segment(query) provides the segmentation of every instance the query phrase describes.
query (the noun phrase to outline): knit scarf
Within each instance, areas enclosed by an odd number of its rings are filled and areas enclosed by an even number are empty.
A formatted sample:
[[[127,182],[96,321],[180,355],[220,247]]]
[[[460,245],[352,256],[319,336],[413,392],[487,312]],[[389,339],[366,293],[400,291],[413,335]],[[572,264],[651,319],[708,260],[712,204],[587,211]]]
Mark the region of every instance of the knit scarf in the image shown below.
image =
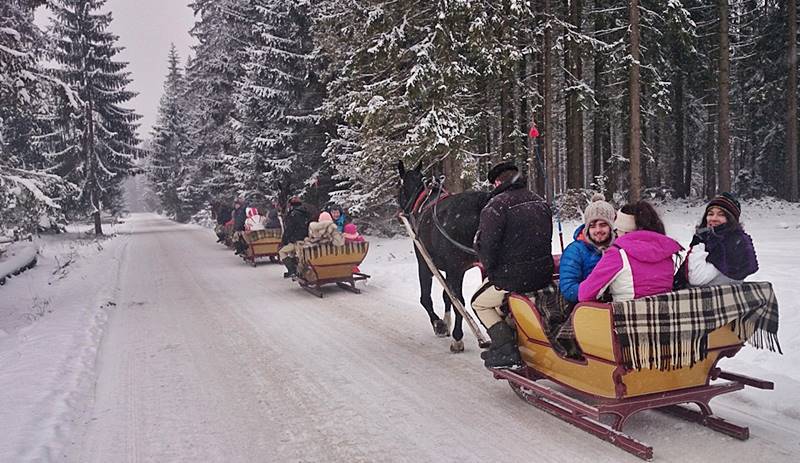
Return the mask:
[[[700,228],[693,239],[692,245],[703,242],[708,253],[707,262],[711,263],[724,275],[735,280],[743,280],[748,276],[758,271],[758,264],[751,238],[738,224],[727,223],[716,227]]]

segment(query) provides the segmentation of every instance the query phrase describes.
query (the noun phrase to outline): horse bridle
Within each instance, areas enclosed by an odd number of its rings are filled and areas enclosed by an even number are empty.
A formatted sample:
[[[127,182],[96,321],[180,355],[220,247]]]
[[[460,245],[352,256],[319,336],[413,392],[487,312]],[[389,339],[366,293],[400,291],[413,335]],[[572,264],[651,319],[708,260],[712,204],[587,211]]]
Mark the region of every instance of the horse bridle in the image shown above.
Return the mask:
[[[423,182],[415,192],[409,199],[402,211],[410,216],[416,234],[417,222],[414,212],[418,209],[420,213],[426,209],[422,207],[433,196],[434,188],[439,188],[432,206],[433,207],[432,216],[434,224],[438,232],[449,242],[454,246],[463,252],[477,256],[477,252],[472,248],[465,245],[457,241],[445,231],[438,218],[438,203],[445,197],[449,196],[449,193],[443,188],[444,180],[443,176],[438,179],[434,178],[432,182],[434,187],[430,188]],[[425,199],[420,202],[424,195]]]

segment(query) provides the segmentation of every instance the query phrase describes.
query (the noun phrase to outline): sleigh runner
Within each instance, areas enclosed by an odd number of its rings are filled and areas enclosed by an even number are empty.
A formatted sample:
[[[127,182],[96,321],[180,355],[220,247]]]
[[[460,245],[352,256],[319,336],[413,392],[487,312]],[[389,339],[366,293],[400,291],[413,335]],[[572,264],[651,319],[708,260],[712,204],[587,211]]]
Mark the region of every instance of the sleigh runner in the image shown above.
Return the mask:
[[[553,335],[546,319],[528,296],[514,294],[509,297],[509,307],[516,323],[519,349],[526,366],[520,371],[492,370],[495,378],[507,380],[516,394],[524,400],[643,459],[652,459],[652,448],[622,432],[627,418],[642,410],[658,409],[742,440],[749,438],[749,428],[733,424],[713,415],[708,402],[716,396],[740,390],[747,386],[763,389],[773,389],[773,383],[724,371],[716,365],[722,358],[735,356],[746,341],[757,347],[780,351],[777,341],[777,306],[770,283],[745,283],[741,285],[697,288],[615,304],[579,303],[572,313],[572,323],[576,342],[581,351],[580,358],[570,358],[554,346]],[[547,379],[566,387],[568,395],[540,383]],[[699,412],[680,406],[687,403],[693,403],[700,407]]]
[[[255,267],[257,264],[256,260],[262,258],[268,258],[273,262],[277,262],[278,256],[278,251],[281,246],[282,229],[267,229],[263,230],[250,231],[242,234],[247,247],[242,257],[246,261]]]
[[[367,280],[370,276],[356,270],[365,258],[369,248],[369,242],[359,242],[357,243],[347,243],[343,245],[321,244],[300,247],[297,254],[299,260],[297,282],[306,290],[319,297],[324,297],[320,287],[327,284],[335,284],[339,287],[355,293],[362,292],[356,287],[355,282]]]

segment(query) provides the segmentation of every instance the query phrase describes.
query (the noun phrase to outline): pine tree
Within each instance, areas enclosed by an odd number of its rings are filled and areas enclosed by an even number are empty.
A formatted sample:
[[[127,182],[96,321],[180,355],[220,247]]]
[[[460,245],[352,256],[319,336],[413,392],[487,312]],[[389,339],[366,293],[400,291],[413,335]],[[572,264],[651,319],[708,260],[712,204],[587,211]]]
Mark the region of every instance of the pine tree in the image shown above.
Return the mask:
[[[191,142],[191,148],[188,158],[192,161],[186,165],[187,171],[180,194],[188,213],[195,212],[213,198],[224,197],[227,202],[237,193],[236,179],[232,171],[238,156],[236,140],[235,107],[234,94],[244,75],[245,50],[249,44],[251,23],[246,14],[250,0],[196,0],[190,4],[197,19],[190,33],[199,42],[193,47],[194,55],[190,63],[186,67],[186,100],[192,102],[187,112]]]
[[[629,201],[634,202],[640,199],[641,189],[640,144],[641,140],[640,119],[640,47],[640,29],[638,0],[629,0],[630,52],[631,58],[629,84],[630,112],[629,141],[630,176]]]
[[[190,146],[187,122],[185,116],[186,105],[183,99],[184,91],[184,80],[179,64],[179,58],[174,43],[170,49],[168,59],[168,70],[160,103],[158,121],[152,132],[153,141],[149,171],[151,184],[159,199],[164,212],[181,221],[187,220],[188,216],[179,194],[184,182],[184,165]]]
[[[245,76],[235,96],[237,106],[236,119],[239,153],[233,165],[237,184],[240,190],[262,197],[276,195],[280,185],[289,185],[298,194],[316,196],[322,180],[330,178],[322,155],[325,145],[325,131],[317,110],[322,101],[324,88],[319,81],[311,28],[310,3],[305,1],[252,0],[252,43],[246,50]],[[324,202],[324,197],[313,197],[314,202]]]
[[[33,11],[44,2],[36,0],[13,0],[0,3],[0,229],[11,227],[31,231],[46,224],[42,217],[50,217],[49,223],[60,220],[61,216],[60,198],[67,193],[70,186],[60,178],[45,171],[47,164],[35,141],[42,135],[46,98],[50,84],[38,63],[43,51],[44,35],[33,23]]]
[[[798,191],[798,120],[797,91],[798,84],[797,75],[797,0],[789,0],[787,13],[788,31],[787,65],[788,69],[787,78],[787,91],[788,95],[786,116],[787,120],[787,173],[788,177],[786,198],[792,201],[798,201],[800,193]]]
[[[134,97],[135,93],[125,88],[131,81],[125,69],[128,63],[113,60],[121,48],[115,44],[118,37],[107,30],[112,20],[111,13],[100,13],[106,0],[54,0],[52,4],[54,44],[51,58],[60,66],[52,71],[54,76],[74,91],[74,96],[65,91],[59,92],[57,112],[53,120],[54,132],[47,137],[52,151],[48,154],[55,162],[54,170],[80,187],[73,207],[79,210],[87,210],[93,215],[95,234],[102,234],[100,217],[101,209],[113,210],[120,205],[122,180],[135,171],[133,161],[138,141],[136,133],[138,114],[122,106]]]
[[[450,190],[457,191],[472,184],[488,163],[506,159],[528,164],[531,150],[527,135],[532,115],[540,104],[532,68],[539,49],[536,44],[543,31],[535,24],[535,5],[531,2],[407,2],[403,4],[374,0],[366,2],[324,2],[319,6],[317,34],[323,58],[331,65],[326,73],[327,97],[323,106],[326,117],[338,123],[337,132],[328,145],[326,155],[337,170],[336,178],[340,183],[334,196],[359,208],[384,205],[392,201],[394,171],[390,168],[399,158],[414,164],[420,161],[434,173],[444,173]]]

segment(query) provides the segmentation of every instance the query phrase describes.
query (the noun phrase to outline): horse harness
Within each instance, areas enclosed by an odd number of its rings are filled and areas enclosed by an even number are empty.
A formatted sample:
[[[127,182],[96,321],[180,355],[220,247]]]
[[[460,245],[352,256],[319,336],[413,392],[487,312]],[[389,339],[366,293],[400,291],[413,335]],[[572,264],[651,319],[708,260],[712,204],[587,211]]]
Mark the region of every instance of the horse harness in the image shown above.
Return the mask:
[[[438,232],[455,247],[464,252],[473,255],[478,255],[474,249],[463,244],[454,239],[445,231],[438,218],[437,207],[438,203],[451,195],[443,186],[444,178],[437,179],[433,179],[433,189],[424,184],[421,185],[416,196],[412,196],[407,203],[404,211],[411,205],[413,200],[413,205],[408,212],[411,219],[411,223],[415,234],[418,234],[418,224],[417,217],[429,208],[433,207],[432,216],[434,224]]]

